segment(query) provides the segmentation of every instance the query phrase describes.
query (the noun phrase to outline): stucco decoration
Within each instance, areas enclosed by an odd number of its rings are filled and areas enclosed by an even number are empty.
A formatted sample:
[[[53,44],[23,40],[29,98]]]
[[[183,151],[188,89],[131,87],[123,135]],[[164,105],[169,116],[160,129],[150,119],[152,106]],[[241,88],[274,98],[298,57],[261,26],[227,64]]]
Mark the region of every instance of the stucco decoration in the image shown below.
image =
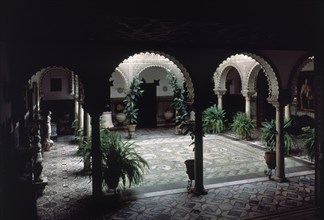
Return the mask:
[[[305,66],[309,64],[314,62],[314,56],[311,56],[304,60],[296,69],[293,74],[293,77],[291,81],[291,88],[290,86],[291,92],[292,100],[293,98],[298,96],[297,86],[298,82],[298,80],[300,73]]]
[[[263,70],[267,79],[269,88],[268,99],[267,97],[268,102],[274,105],[278,105],[279,103],[279,83],[276,75],[273,69],[269,63],[261,57],[255,54],[249,53],[244,54],[248,56],[249,56],[258,62]],[[256,88],[256,76],[255,78],[251,77],[253,78],[249,79],[250,83],[255,85],[252,87]],[[255,76],[253,75],[251,74],[251,76]],[[258,73],[253,73],[256,74]]]
[[[240,76],[242,85],[242,95],[246,96],[254,94],[256,91],[256,79],[259,72],[262,68],[266,76],[269,86],[269,90],[268,101],[272,103],[278,102],[279,92],[278,80],[271,66],[262,58],[254,54],[236,54],[228,58],[221,63],[214,74],[214,83],[215,85],[214,90],[216,95],[223,95],[226,90],[226,77],[228,72],[231,68],[235,68],[238,72]]]
[[[152,67],[160,67],[165,69],[173,73],[178,78],[179,86],[183,86],[183,83],[185,83],[187,90],[187,97],[190,104],[194,103],[194,91],[192,82],[188,72],[177,60],[169,55],[159,52],[154,51],[152,52],[143,52],[132,56],[122,62],[115,70],[115,72],[121,74],[125,83],[125,88],[128,88],[134,76],[139,74],[146,69]]]

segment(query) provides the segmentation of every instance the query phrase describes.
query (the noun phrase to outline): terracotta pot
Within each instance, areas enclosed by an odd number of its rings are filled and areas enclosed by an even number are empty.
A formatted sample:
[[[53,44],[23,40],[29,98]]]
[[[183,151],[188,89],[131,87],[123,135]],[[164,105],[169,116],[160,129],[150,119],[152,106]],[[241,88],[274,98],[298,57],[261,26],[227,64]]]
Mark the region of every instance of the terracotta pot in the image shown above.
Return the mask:
[[[265,161],[269,169],[275,169],[276,165],[276,153],[275,151],[271,151],[269,152],[265,152],[265,157],[264,155]]]
[[[134,136],[136,127],[136,124],[129,124],[131,125],[127,125],[128,131],[128,136],[129,134],[128,138],[132,138]]]

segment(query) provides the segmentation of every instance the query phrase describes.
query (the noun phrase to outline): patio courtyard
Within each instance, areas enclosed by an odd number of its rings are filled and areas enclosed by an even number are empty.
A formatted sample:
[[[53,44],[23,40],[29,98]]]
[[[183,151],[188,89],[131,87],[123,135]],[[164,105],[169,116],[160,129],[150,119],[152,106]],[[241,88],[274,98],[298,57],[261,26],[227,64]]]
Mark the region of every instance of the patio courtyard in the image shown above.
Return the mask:
[[[137,151],[147,160],[150,168],[145,171],[143,183],[125,191],[121,191],[119,196],[115,196],[104,187],[105,195],[101,203],[94,204],[91,199],[92,191],[91,179],[83,173],[83,162],[81,157],[76,155],[78,146],[73,143],[73,136],[59,136],[50,152],[44,152],[44,165],[43,174],[48,180],[48,184],[44,191],[43,195],[38,198],[37,205],[39,219],[250,219],[315,219],[314,197],[314,169],[312,164],[302,158],[294,157],[285,157],[285,163],[287,182],[279,183],[268,179],[264,172],[266,165],[263,157],[265,148],[257,141],[246,142],[229,135],[204,135],[204,184],[208,194],[199,196],[187,192],[188,177],[186,173],[184,161],[194,157],[193,146],[190,146],[191,140],[189,136],[175,135],[174,128],[160,128],[156,129],[137,129],[135,138],[130,141],[135,142]],[[112,131],[119,132],[124,138],[127,134],[125,130]]]

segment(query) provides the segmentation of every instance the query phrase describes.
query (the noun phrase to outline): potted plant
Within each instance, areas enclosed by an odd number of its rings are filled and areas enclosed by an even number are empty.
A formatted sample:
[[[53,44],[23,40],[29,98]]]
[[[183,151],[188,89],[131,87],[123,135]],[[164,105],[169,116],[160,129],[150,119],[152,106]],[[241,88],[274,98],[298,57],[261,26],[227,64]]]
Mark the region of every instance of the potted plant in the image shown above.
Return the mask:
[[[269,180],[271,177],[271,170],[275,169],[276,165],[276,154],[275,150],[276,142],[276,137],[277,133],[276,128],[276,121],[273,119],[268,121],[262,122],[261,136],[261,140],[265,142],[266,144],[267,152],[266,150],[264,157],[269,171],[265,171],[265,174],[269,176]],[[293,138],[291,134],[290,133],[290,129],[292,125],[292,119],[284,121],[284,139],[285,151],[287,154],[290,150],[293,144]]]
[[[143,92],[144,91],[140,88],[140,84],[143,82],[137,77],[139,76],[135,76],[130,86],[129,90],[126,91],[126,95],[123,101],[123,102],[125,106],[123,112],[125,115],[128,123],[127,126],[129,134],[128,138],[132,138],[134,134],[137,122],[137,117],[139,109],[137,107],[137,101],[140,96],[142,96]]]
[[[248,117],[247,116],[246,114],[242,112],[238,112],[234,117],[233,122],[230,126],[233,132],[237,135],[242,139],[245,140],[250,140],[251,138],[252,131],[255,129],[256,124],[255,120],[252,119]]]
[[[265,142],[267,147],[273,150],[274,150],[276,143],[276,133],[277,135],[276,126],[276,121],[274,119],[262,122],[262,127],[261,132],[262,130],[261,136],[261,140]],[[293,136],[291,133],[291,129],[294,120],[290,119],[284,121],[283,131],[284,139],[285,153],[286,155],[290,153],[291,149],[294,144]]]
[[[223,109],[218,108],[216,104],[212,105],[214,106],[211,106],[204,111],[202,115],[202,119],[204,132],[209,133],[217,134],[223,132],[225,129],[225,125],[226,121],[225,117],[225,113]]]
[[[104,181],[107,185],[109,189],[114,189],[115,192],[121,179],[124,190],[127,184],[130,188],[132,185],[136,185],[143,181],[143,173],[146,166],[148,169],[148,164],[144,158],[143,158],[136,152],[134,143],[122,140],[121,136],[119,134],[113,133],[107,129],[103,129],[101,132],[101,149],[103,161],[103,173]]]
[[[176,127],[176,134],[181,134],[181,128],[179,127],[181,123],[188,119],[188,113],[186,109],[185,95],[184,97],[183,93],[184,93],[183,87],[180,86],[176,77],[172,72],[168,72],[167,77],[169,79],[171,88],[173,92],[173,98],[171,106],[175,109],[176,113],[175,121]]]
[[[195,132],[195,121],[193,120],[187,119],[189,120],[184,120],[179,126],[180,131],[181,129],[181,134],[185,135],[189,134],[192,140],[193,140],[190,144],[190,146],[194,144]],[[195,180],[194,168],[195,160],[193,159],[188,159],[184,161],[186,168],[186,172],[188,176],[189,180],[188,181],[187,190],[190,191],[191,189],[192,184],[192,180]],[[194,150],[196,148],[193,148],[193,152]]]
[[[315,128],[312,128],[308,126],[303,128],[302,127],[303,133],[301,136],[301,137],[303,141],[303,145],[305,149],[305,151],[310,160],[313,161],[315,157]]]

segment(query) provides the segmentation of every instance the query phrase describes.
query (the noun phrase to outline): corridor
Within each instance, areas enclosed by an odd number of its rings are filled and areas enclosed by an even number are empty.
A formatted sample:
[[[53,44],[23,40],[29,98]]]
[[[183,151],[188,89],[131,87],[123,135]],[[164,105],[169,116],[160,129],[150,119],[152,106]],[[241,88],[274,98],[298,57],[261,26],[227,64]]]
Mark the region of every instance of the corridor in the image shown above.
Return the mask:
[[[193,146],[189,146],[192,141],[189,136],[174,135],[174,128],[160,128],[158,129],[141,129],[136,131],[136,135],[133,140],[137,146],[137,150],[148,162],[150,169],[146,170],[143,183],[124,192],[116,199],[111,192],[106,192],[107,195],[100,204],[92,204],[91,199],[91,179],[82,173],[83,163],[82,158],[76,155],[77,145],[72,144],[73,136],[60,136],[51,151],[44,153],[44,168],[43,175],[47,178],[49,183],[42,196],[38,198],[37,203],[39,219],[240,219],[257,218],[261,219],[265,216],[271,216],[276,219],[291,217],[295,219],[314,219],[314,171],[311,165],[305,161],[294,157],[285,157],[287,183],[270,182],[264,174],[266,167],[263,157],[264,151],[259,142],[244,142],[227,135],[204,135],[204,185],[209,194],[198,196],[186,191],[188,179],[185,169],[184,160],[194,158]],[[126,137],[126,131],[114,131]]]

